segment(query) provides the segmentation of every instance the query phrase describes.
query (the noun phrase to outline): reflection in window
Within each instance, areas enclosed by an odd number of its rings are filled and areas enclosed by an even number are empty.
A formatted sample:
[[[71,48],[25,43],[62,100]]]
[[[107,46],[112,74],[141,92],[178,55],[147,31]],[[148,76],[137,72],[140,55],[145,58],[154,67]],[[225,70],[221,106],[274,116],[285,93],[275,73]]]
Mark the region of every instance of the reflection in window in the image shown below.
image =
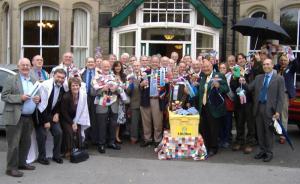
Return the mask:
[[[260,50],[261,47],[265,42],[266,41],[260,38],[254,37],[250,37],[250,52],[254,51],[255,50]],[[253,16],[250,17],[261,17],[265,19],[267,19],[267,17],[266,13],[262,12],[257,12],[251,15]],[[255,44],[256,44],[256,48],[255,49]],[[257,42],[257,45],[256,43]]]
[[[124,33],[120,34],[119,39],[119,56],[121,56],[121,54],[125,52],[131,55],[135,55],[136,39],[135,40],[136,36],[136,32],[126,32],[128,33]]]
[[[202,53],[207,53],[212,50],[213,50],[213,36],[211,35],[209,35],[201,33],[197,33],[197,38],[196,43],[197,41],[196,48],[196,54],[197,56]]]
[[[178,0],[176,1],[172,0],[166,1],[168,0],[146,0],[144,1],[143,10],[143,21],[144,23],[153,22],[169,22],[186,23],[190,23],[190,13],[192,10],[190,6],[190,4],[188,0]]]
[[[285,9],[281,11],[280,22],[280,24],[289,35],[290,37],[290,39],[286,39],[279,42],[281,43],[279,44],[290,45],[293,50],[299,50],[299,37],[297,37],[297,33],[299,32],[299,21],[298,23],[299,17],[299,11],[300,9],[292,8],[288,9]]]
[[[72,53],[73,51],[75,65],[79,67],[84,67],[85,65],[85,60],[88,55],[89,51],[88,52],[89,39],[88,35],[89,31],[88,18],[88,14],[85,10],[81,9],[74,9],[73,11],[72,26],[72,32],[71,49]]]
[[[170,28],[164,29],[166,28],[145,28],[143,29],[142,30],[142,40],[150,40],[167,41],[165,40],[174,41],[190,41],[191,39],[191,30],[189,29],[184,29]],[[167,37],[170,36],[169,38]]]
[[[45,65],[57,65],[59,60],[57,59],[59,56],[58,52],[59,48],[59,15],[58,11],[50,7],[44,6],[38,6],[30,8],[24,10],[22,16],[23,20],[22,35],[22,48],[23,56],[30,59],[34,56],[39,54],[43,56]],[[50,54],[44,55],[43,52],[48,50],[50,47]]]

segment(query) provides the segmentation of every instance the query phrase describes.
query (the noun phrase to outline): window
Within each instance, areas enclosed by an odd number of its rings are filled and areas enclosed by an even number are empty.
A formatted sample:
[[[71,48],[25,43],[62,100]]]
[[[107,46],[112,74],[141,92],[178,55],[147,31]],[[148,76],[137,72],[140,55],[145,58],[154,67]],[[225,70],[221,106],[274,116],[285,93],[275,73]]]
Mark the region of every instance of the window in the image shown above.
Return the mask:
[[[284,28],[291,38],[280,41],[280,44],[292,46],[290,47],[296,52],[300,52],[299,41],[300,37],[299,36],[299,29],[300,23],[299,25],[300,13],[300,9],[294,8],[290,8],[288,9],[284,9],[281,11],[280,20],[280,25]]]
[[[133,24],[137,23],[136,22],[136,11],[133,11],[123,22],[121,25],[122,26]]]
[[[21,42],[22,53],[21,55],[30,59],[34,56],[38,54],[43,56],[45,65],[57,65],[59,60],[59,15],[58,11],[50,7],[44,6],[35,6],[37,7],[26,8],[22,13],[22,44]]]
[[[88,58],[89,52],[89,15],[86,10],[80,9],[74,9],[73,11],[72,26],[72,34],[71,49],[74,55],[74,62],[76,66],[80,67],[80,68],[85,66],[85,60],[87,56]]]
[[[196,48],[196,56],[197,56],[202,53],[207,53],[212,50],[214,49],[213,46],[213,36],[211,35],[206,34],[202,33],[197,33]]]
[[[260,50],[261,47],[265,42],[266,41],[256,37],[250,37],[250,47],[249,45],[250,51],[248,52],[252,52],[256,50]],[[267,17],[266,13],[259,11],[254,13],[250,16],[253,17],[261,17],[267,19]],[[256,44],[256,48],[255,46]]]
[[[208,22],[207,20],[201,13],[197,12],[197,25],[201,25],[209,27],[213,27],[209,24],[209,20]]]
[[[192,10],[190,6],[190,5],[189,1],[185,0],[146,0],[144,1],[143,14],[143,21],[144,23],[157,22],[167,22],[186,23],[190,23],[190,14]]]
[[[136,32],[128,32],[126,33],[121,33],[119,37],[119,56],[121,56],[121,54],[126,52],[127,53],[130,55],[135,55],[135,50],[136,50],[135,46],[136,40]]]
[[[191,30],[189,29],[170,28],[143,28],[142,31],[142,40],[148,40],[167,41],[190,41],[191,39]],[[169,35],[169,39],[168,37]]]

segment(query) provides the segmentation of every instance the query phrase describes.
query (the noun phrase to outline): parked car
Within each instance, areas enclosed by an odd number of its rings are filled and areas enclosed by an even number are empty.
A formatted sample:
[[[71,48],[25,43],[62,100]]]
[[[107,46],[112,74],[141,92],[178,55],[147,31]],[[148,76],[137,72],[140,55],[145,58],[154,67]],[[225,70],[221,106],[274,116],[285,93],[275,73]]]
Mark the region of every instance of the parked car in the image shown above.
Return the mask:
[[[4,85],[8,76],[12,75],[16,75],[18,70],[17,65],[9,64],[11,65],[1,65],[0,63],[0,131],[5,130],[5,128],[3,120],[3,112],[5,103],[1,100],[1,95],[3,88]]]

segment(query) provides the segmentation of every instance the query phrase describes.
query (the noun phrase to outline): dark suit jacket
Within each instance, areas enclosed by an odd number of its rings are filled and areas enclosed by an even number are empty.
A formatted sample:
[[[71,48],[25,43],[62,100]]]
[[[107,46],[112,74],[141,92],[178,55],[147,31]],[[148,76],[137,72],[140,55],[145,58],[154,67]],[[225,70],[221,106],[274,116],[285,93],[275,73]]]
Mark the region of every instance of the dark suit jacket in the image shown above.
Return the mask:
[[[268,118],[272,118],[272,117],[276,112],[281,113],[282,111],[283,102],[284,98],[284,81],[283,77],[277,74],[273,73],[272,77],[269,83],[267,92],[266,111],[266,115]],[[246,85],[246,87],[249,91],[253,91],[254,97],[253,115],[256,116],[258,112],[259,96],[262,86],[263,88],[264,79],[265,75],[263,74],[259,74],[255,79],[255,80],[248,85]]]
[[[210,103],[208,99],[206,105],[214,118],[218,118],[223,116],[226,114],[226,110],[225,103],[221,104],[222,105],[215,106],[215,105]],[[212,77],[213,79],[217,74],[221,80],[220,82],[219,80],[220,86],[218,92],[224,97],[229,92],[229,88],[225,77],[223,74],[215,72],[213,72]],[[198,93],[199,97],[199,112],[201,115],[203,101],[203,97],[205,89],[205,85],[207,76],[204,76],[200,81]],[[207,97],[209,96],[212,91],[212,90],[211,86],[212,82],[211,80],[208,84],[207,93]]]
[[[40,119],[40,124],[44,124],[50,122],[52,122],[53,117],[56,113],[60,114],[61,110],[61,103],[64,92],[64,88],[62,86],[60,89],[59,95],[56,103],[53,109],[52,110],[52,105],[54,93],[54,86],[51,92],[50,96],[48,100],[48,104],[45,110],[39,114]]]
[[[294,83],[294,75],[296,72],[298,67],[297,62],[297,60],[292,60],[283,72],[283,75],[285,83],[285,87],[287,92],[290,99],[296,97],[296,89]],[[281,66],[282,65],[278,64],[274,66],[274,69],[277,70],[278,74],[280,71]]]
[[[86,83],[86,80],[87,70],[86,68],[82,74],[81,73],[81,78],[84,83]],[[93,69],[95,73],[96,75],[96,73],[95,69]]]
[[[160,87],[159,95],[164,93],[165,94],[164,97],[160,98],[159,97],[159,101],[160,109],[161,111],[166,110],[167,105],[169,100],[169,85],[167,82],[164,87]],[[144,107],[149,107],[150,105],[150,87],[146,88],[141,88],[141,106]],[[149,75],[151,74],[151,70],[148,70],[144,72],[148,73],[146,74]],[[150,77],[148,77],[148,80],[150,86]]]

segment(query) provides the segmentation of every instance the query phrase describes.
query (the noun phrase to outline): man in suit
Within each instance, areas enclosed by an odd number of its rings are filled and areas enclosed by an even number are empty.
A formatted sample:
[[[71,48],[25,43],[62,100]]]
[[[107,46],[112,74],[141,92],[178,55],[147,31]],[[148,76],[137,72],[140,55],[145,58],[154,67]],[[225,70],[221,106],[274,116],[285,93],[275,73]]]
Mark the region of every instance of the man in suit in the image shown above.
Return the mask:
[[[222,74],[217,72],[213,72],[213,66],[211,62],[204,58],[203,62],[202,71],[204,75],[200,81],[199,88],[199,112],[201,115],[200,128],[200,132],[203,136],[206,147],[208,151],[208,156],[210,157],[216,154],[218,150],[218,141],[219,129],[221,121],[221,117],[226,116],[226,109],[224,101],[224,96],[229,92],[229,88],[225,76]]]
[[[49,78],[49,74],[43,69],[43,57],[39,55],[37,55],[32,58],[32,64],[33,66],[31,70],[30,74],[36,78],[36,79],[40,81],[44,81],[48,79]]]
[[[91,95],[96,96],[98,102],[96,106],[96,130],[97,134],[98,152],[102,154],[106,152],[105,145],[109,148],[120,151],[121,147],[115,143],[115,138],[117,125],[118,111],[119,104],[118,89],[117,91],[118,85],[111,85],[106,82],[111,81],[115,81],[114,76],[110,72],[110,68],[111,68],[110,64],[108,60],[103,60],[101,74],[97,75],[99,76],[93,80],[93,87],[91,91]],[[101,87],[95,87],[100,85],[98,84],[101,83]],[[100,105],[101,98],[103,103]],[[109,99],[110,99],[106,101],[103,99]],[[109,131],[109,134],[106,132]]]
[[[295,59],[291,61],[287,54],[285,54],[280,57],[279,62],[278,64],[274,66],[274,69],[278,71],[276,72],[280,75],[283,76],[285,83],[285,91],[283,105],[283,109],[281,115],[281,119],[285,129],[287,130],[288,126],[288,112],[289,100],[295,98],[296,96],[296,90],[294,82],[295,82],[295,78],[294,77],[298,67],[297,60],[298,59]],[[283,144],[285,142],[285,138],[284,136],[280,136],[279,142]]]
[[[160,143],[163,133],[163,112],[167,106],[168,84],[167,80],[165,86],[160,86],[160,76],[158,76],[160,72],[159,65],[160,67],[160,59],[157,55],[151,57],[151,69],[144,72],[148,75],[147,79],[143,79],[140,84],[141,92],[141,109],[140,107],[141,112],[142,120],[144,135],[144,141],[141,145],[141,147],[145,147],[152,144],[152,134],[153,134],[155,145],[156,147]]]
[[[81,76],[83,82],[86,84],[87,100],[89,112],[91,127],[86,130],[86,140],[92,142],[90,143],[95,143],[97,142],[96,137],[96,127],[95,120],[96,122],[95,111],[95,105],[94,103],[95,97],[91,95],[92,79],[95,77],[96,72],[95,67],[96,69],[96,64],[94,59],[93,57],[90,57],[86,58],[86,67]]]
[[[54,75],[52,79],[47,80],[42,83],[40,91],[41,95],[41,102],[38,107],[39,115],[39,123],[36,128],[36,135],[38,146],[39,155],[37,160],[40,164],[47,165],[50,163],[46,157],[46,147],[47,131],[50,131],[53,137],[54,142],[53,155],[52,160],[60,164],[64,162],[61,157],[62,132],[61,126],[59,122],[60,110],[61,105],[60,105],[62,97],[65,91],[64,90],[63,85],[66,77],[66,73],[64,69],[61,68],[54,71]]]
[[[253,91],[254,95],[253,114],[256,118],[256,124],[258,141],[260,149],[259,153],[255,155],[255,159],[263,159],[264,162],[268,162],[272,160],[273,156],[273,144],[274,134],[271,128],[270,129],[270,124],[273,123],[273,119],[279,119],[283,104],[285,87],[284,86],[284,81],[283,77],[276,74],[273,70],[274,65],[271,59],[265,59],[263,62],[263,69],[266,74],[261,74],[257,76],[253,82],[246,86],[248,91]],[[246,82],[244,78],[240,78],[240,83],[245,84]]]
[[[33,170],[36,168],[26,163],[27,156],[30,148],[31,142],[31,135],[33,128],[32,114],[35,111],[36,105],[40,101],[40,97],[34,94],[30,94],[34,87],[34,83],[37,81],[32,77],[30,75],[30,71],[31,65],[29,59],[25,58],[19,59],[18,65],[19,73],[16,75],[8,78],[3,89],[2,94],[2,100],[6,103],[4,108],[3,119],[6,124],[6,134],[8,146],[7,157],[7,163],[6,174],[15,177],[23,177],[23,172],[19,171],[19,169],[26,170]]]

